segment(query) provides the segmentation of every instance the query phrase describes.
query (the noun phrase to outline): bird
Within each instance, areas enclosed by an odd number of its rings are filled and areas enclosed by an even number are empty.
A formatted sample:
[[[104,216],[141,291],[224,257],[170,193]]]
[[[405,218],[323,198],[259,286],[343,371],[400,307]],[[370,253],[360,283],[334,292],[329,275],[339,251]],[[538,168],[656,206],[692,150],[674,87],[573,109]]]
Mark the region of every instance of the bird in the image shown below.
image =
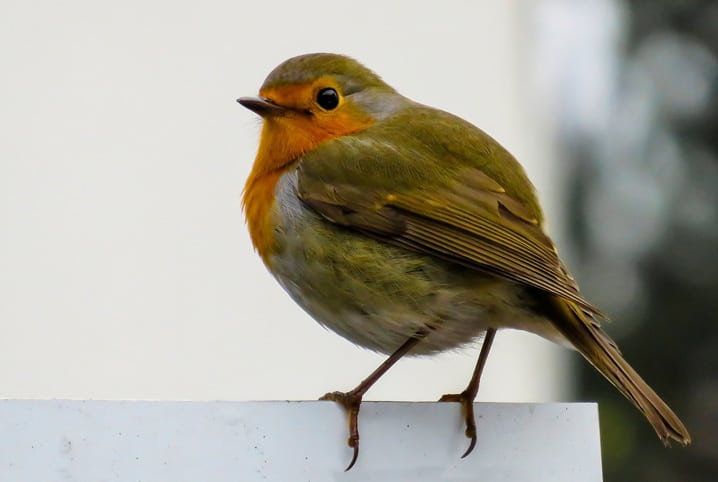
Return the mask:
[[[349,447],[354,450],[347,471],[353,467],[359,454],[359,411],[363,395],[402,356],[430,355],[484,341],[468,386],[460,393],[443,395],[439,400],[460,403],[469,444],[463,458],[475,448],[477,432],[473,408],[483,369],[498,329],[524,330],[577,351],[644,415],[664,444],[672,440],[686,447],[692,440],[682,421],[625,360],[617,346],[600,325],[608,317],[584,298],[547,233],[536,191],[520,163],[489,134],[461,118],[406,98],[371,70],[349,56],[330,53],[310,53],[286,59],[269,73],[256,96],[240,97],[237,102],[262,117],[262,127],[256,156],[243,190],[242,203],[252,245],[269,271],[294,301],[316,321],[355,344],[390,356],[373,372],[350,392],[332,391],[320,398],[340,403],[349,413]]]

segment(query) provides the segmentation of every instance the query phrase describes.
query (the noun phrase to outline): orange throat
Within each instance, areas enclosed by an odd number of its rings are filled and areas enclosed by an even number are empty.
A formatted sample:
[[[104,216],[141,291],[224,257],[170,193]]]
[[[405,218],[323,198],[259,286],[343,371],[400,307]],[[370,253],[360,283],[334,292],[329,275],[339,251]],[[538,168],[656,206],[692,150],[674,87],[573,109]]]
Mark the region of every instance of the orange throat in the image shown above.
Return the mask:
[[[275,199],[275,188],[279,179],[302,155],[330,137],[323,132],[306,125],[298,125],[297,118],[265,118],[263,125],[258,152],[251,171],[244,188],[243,205],[251,239],[255,249],[262,258],[265,264],[269,264],[269,258],[274,247],[274,232],[271,214]]]
[[[331,119],[322,120],[297,114],[278,117],[265,117],[257,155],[243,191],[243,204],[252,244],[267,266],[275,245],[272,210],[275,200],[275,190],[278,180],[304,154],[315,148],[322,142],[361,130],[372,124],[373,120],[360,116],[354,116],[346,112]]]

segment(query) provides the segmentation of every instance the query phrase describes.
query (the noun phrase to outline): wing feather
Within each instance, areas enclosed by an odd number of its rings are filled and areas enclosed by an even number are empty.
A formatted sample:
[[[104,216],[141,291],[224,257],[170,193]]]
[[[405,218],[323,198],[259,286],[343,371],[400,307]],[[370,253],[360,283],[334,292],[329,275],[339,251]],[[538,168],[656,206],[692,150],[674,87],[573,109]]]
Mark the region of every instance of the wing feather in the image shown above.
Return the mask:
[[[546,292],[575,303],[588,313],[606,317],[582,297],[575,282],[560,260],[554,245],[541,226],[542,216],[531,185],[517,162],[491,138],[474,127],[456,132],[452,143],[452,131],[447,129],[447,138],[435,143],[418,142],[415,138],[405,140],[413,149],[396,149],[397,137],[408,134],[392,125],[385,131],[374,131],[372,136],[355,135],[329,141],[300,159],[298,166],[298,194],[302,200],[329,221],[364,233],[385,242],[441,258],[470,268],[492,273]],[[464,157],[457,155],[453,146],[463,143]],[[505,163],[503,171],[496,171],[494,163]],[[467,138],[476,145],[467,145]],[[466,158],[466,152],[474,154]]]

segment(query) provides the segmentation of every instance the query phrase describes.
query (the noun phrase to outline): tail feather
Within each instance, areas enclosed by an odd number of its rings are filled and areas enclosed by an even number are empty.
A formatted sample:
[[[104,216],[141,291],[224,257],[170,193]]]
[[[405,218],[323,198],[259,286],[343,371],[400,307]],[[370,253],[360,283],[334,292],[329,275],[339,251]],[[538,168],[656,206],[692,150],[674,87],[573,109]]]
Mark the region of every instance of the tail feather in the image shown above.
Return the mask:
[[[684,446],[691,444],[691,437],[683,423],[669,407],[622,357],[615,343],[600,327],[598,321],[591,315],[586,313],[579,307],[569,301],[554,297],[553,305],[559,312],[552,320],[559,331],[573,346],[645,416],[665,445],[670,445],[671,438]]]

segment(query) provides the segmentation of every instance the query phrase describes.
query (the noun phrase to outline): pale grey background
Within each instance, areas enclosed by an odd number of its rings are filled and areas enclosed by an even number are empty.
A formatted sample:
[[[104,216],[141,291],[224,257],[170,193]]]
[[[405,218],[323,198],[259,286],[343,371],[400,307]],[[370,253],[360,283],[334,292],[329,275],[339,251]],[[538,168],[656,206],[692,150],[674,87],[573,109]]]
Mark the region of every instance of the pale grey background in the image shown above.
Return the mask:
[[[335,51],[359,58],[407,96],[463,116],[495,136],[523,162],[539,190],[550,219],[560,219],[550,127],[538,108],[529,67],[531,13],[527,1],[379,2],[206,2],[129,0],[121,2],[4,0],[0,7],[0,397],[166,399],[313,399],[329,390],[351,388],[383,359],[320,328],[286,297],[252,251],[240,206],[240,193],[256,149],[260,121],[234,102],[236,97],[255,94],[266,74],[286,57],[313,51]],[[565,353],[530,335],[500,332],[478,398],[482,400],[540,401],[564,398],[568,377]],[[368,393],[368,399],[437,399],[442,393],[461,390],[468,381],[478,350],[402,362]]]

